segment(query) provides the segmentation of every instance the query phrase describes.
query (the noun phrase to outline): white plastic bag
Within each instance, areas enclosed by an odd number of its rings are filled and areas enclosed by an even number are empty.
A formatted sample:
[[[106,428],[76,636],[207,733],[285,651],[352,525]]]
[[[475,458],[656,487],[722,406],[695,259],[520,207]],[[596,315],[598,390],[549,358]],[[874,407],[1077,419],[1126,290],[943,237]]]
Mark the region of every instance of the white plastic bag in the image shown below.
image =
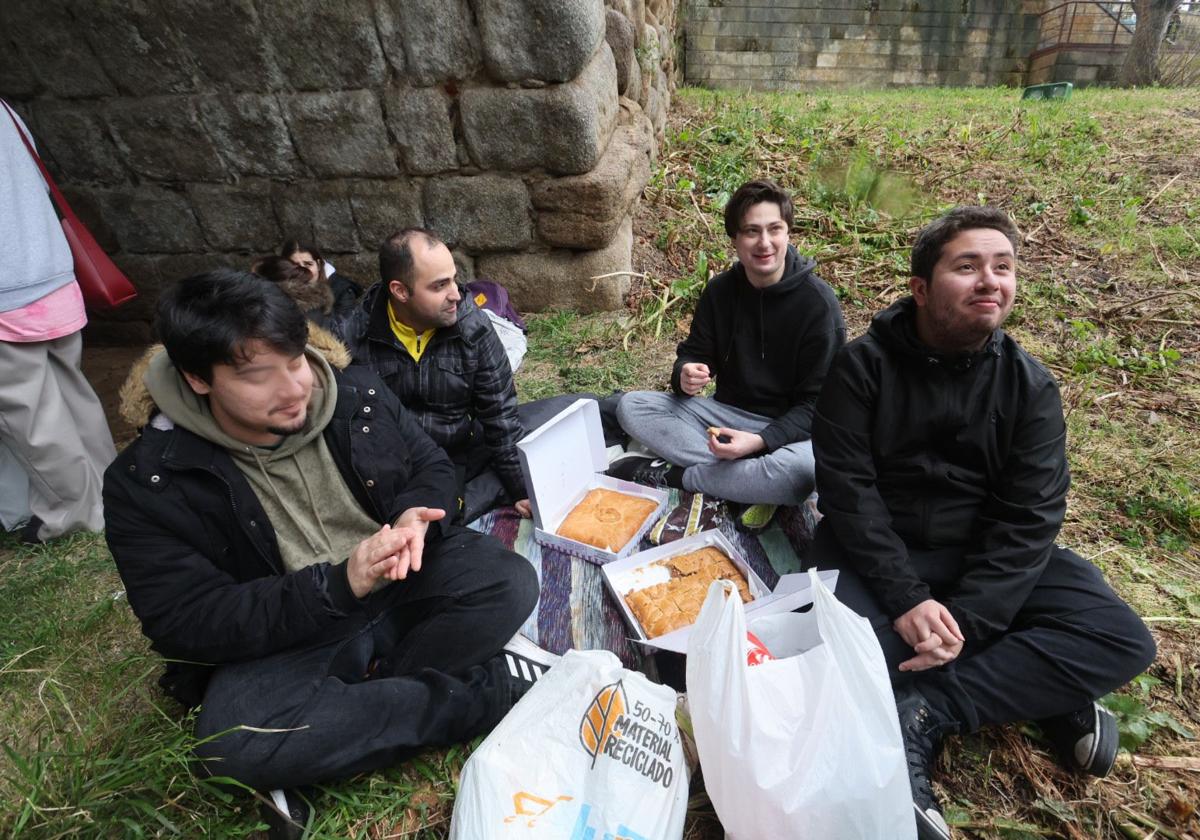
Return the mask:
[[[452,817],[450,840],[490,840],[494,838],[552,838],[566,840],[621,838],[628,840],[678,840],[682,835],[688,795],[687,770],[675,718],[676,692],[623,668],[617,658],[607,651],[570,651],[546,673],[469,758],[464,767]]]
[[[734,840],[783,840],[791,838],[912,840],[916,835],[910,787],[896,709],[882,652],[869,623],[838,601],[813,572],[809,573],[815,604],[807,614],[787,613],[766,616],[749,627],[777,659],[748,667],[746,659],[746,626],[742,603],[728,582],[714,581],[690,637],[686,670],[689,705],[705,786],[728,837]]]

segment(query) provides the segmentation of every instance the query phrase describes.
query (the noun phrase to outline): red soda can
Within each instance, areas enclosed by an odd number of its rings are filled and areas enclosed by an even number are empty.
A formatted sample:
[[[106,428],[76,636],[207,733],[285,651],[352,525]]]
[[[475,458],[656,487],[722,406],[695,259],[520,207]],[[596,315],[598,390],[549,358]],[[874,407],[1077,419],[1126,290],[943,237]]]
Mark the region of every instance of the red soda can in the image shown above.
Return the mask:
[[[747,647],[746,651],[747,663],[750,666],[758,665],[764,662],[776,659],[768,650],[761,640],[753,632],[747,631]]]

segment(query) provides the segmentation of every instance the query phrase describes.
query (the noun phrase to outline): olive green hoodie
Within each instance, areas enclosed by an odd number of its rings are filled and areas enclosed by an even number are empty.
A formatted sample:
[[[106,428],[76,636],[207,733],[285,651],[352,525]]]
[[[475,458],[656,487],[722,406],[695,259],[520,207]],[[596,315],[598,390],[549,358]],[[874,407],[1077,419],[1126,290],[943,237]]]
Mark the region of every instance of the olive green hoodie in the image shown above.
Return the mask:
[[[359,505],[343,479],[321,434],[333,416],[337,397],[337,385],[327,360],[311,346],[305,352],[315,378],[304,427],[298,432],[284,437],[276,448],[253,446],[232,438],[220,428],[212,414],[207,397],[195,393],[173,366],[164,350],[152,358],[145,372],[144,383],[159,410],[175,424],[225,449],[253,489],[273,527],[285,567],[291,572],[322,561],[336,564],[345,561],[353,547],[381,527]]]

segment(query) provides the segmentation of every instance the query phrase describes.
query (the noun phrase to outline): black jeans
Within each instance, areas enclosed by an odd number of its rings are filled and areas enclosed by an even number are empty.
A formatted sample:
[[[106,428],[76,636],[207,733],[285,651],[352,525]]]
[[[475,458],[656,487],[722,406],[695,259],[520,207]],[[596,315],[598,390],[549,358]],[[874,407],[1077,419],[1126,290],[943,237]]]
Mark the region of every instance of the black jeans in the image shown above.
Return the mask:
[[[499,476],[491,467],[492,455],[483,440],[481,427],[476,423],[474,435],[467,445],[448,454],[454,462],[463,503],[459,518],[454,521],[469,523],[488,511],[502,504],[514,502],[525,495],[524,490],[520,497],[509,499]],[[606,446],[628,441],[616,418],[616,406],[622,393],[618,392],[604,398],[588,393],[560,395],[518,404],[518,413],[522,426],[528,435],[580,398],[595,399],[599,404]]]
[[[507,684],[494,657],[518,629],[537,603],[537,576],[528,562],[488,536],[453,527],[445,538],[427,547],[420,572],[370,595],[364,615],[342,619],[309,643],[257,660],[218,667],[210,680],[197,722],[197,736],[205,741],[196,749],[212,776],[228,776],[258,789],[292,787],[335,779],[397,763],[425,747],[461,742],[489,730],[509,708]],[[372,660],[380,660],[377,672],[368,680],[366,675]]]
[[[837,598],[871,621],[881,644],[894,688],[911,684],[923,693],[935,709],[960,723],[965,731],[973,731],[985,725],[1027,720],[1039,720],[1073,711],[1127,683],[1151,664],[1157,651],[1152,637],[1140,618],[1111,590],[1096,567],[1069,550],[1056,546],[1042,577],[1016,615],[1007,632],[981,643],[967,642],[958,658],[945,666],[917,673],[898,671],[899,663],[916,655],[891,627],[892,623],[863,580],[844,563],[830,527],[819,527],[806,565],[839,570]],[[962,551],[955,550],[913,551],[909,555],[918,575],[930,585],[934,598],[944,597],[956,582]]]

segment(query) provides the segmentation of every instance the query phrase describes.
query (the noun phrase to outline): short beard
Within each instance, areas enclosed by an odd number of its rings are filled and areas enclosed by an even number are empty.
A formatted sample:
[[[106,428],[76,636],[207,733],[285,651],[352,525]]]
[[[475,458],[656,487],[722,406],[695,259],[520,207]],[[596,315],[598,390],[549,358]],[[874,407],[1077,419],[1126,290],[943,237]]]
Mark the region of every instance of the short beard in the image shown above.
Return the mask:
[[[303,431],[307,417],[294,427],[272,426],[267,426],[267,431],[273,434],[286,437]]]

